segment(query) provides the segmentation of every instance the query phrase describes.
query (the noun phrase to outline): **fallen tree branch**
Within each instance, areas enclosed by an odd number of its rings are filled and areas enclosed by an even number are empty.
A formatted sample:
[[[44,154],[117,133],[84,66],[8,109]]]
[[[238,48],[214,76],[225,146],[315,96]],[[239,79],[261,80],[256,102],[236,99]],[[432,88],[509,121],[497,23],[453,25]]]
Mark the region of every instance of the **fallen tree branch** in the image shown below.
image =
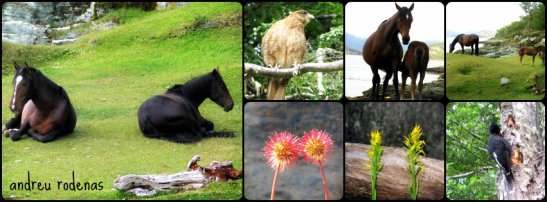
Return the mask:
[[[377,177],[377,193],[378,199],[385,200],[393,200],[410,199],[410,195],[408,188],[411,181],[411,174],[406,170],[407,164],[405,160],[406,152],[403,148],[389,147],[382,147],[383,151],[381,161],[384,165]],[[346,197],[354,199],[371,198],[371,181],[370,171],[365,169],[364,165],[369,162],[367,151],[371,148],[370,145],[351,143],[345,143],[345,167],[346,171],[345,182]],[[439,200],[443,198],[444,194],[444,161],[430,158],[423,158],[424,171],[418,175],[419,187],[418,199],[423,200]]]
[[[301,75],[308,72],[330,72],[343,70],[343,61],[341,60],[325,63],[310,63],[302,64],[301,66],[284,69],[277,68],[279,69],[264,67],[259,65],[248,63],[244,63],[245,77],[256,75],[258,74],[270,77],[288,78]]]
[[[116,189],[126,191],[134,194],[138,196],[152,196],[161,191],[175,190],[182,191],[193,190],[202,188],[212,181],[224,181],[240,179],[242,178],[242,172],[234,169],[231,162],[222,162],[213,161],[209,167],[202,167],[197,164],[200,158],[198,154],[189,161],[186,171],[168,175],[166,174],[159,174],[138,175],[132,174],[119,177],[113,182]]]
[[[478,171],[472,171],[465,173],[460,174],[452,176],[447,176],[447,180],[461,178],[466,177],[473,174],[486,171],[491,169],[495,169],[494,168],[493,166],[483,166],[485,167],[481,167]]]

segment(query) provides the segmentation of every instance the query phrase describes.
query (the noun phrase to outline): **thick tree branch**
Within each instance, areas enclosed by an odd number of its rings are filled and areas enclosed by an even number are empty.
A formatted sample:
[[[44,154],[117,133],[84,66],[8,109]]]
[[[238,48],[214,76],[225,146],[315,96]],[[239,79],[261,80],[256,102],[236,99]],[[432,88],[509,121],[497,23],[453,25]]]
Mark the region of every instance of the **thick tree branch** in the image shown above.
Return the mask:
[[[481,167],[478,171],[472,171],[465,173],[460,174],[452,176],[447,176],[447,180],[461,178],[466,177],[473,174],[486,171],[492,169],[496,168],[493,166],[483,166],[485,167]]]
[[[286,69],[281,69],[269,68],[249,63],[245,63],[244,65],[246,77],[258,74],[270,77],[287,78],[296,76],[301,75],[308,72],[330,72],[343,70],[343,61],[341,60],[327,63],[309,63],[303,64],[298,67],[294,67]]]

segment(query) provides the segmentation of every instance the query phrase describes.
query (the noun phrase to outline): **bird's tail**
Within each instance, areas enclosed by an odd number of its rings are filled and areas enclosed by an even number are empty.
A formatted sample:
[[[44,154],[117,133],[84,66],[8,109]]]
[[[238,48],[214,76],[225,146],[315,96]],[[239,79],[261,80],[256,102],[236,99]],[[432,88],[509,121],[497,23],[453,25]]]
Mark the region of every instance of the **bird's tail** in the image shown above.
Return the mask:
[[[513,175],[511,171],[509,171],[505,173],[505,178],[507,182],[507,184],[509,189],[513,189],[512,188],[514,180]]]
[[[285,79],[271,78],[269,82],[267,95],[267,99],[270,100],[284,100],[285,98],[285,88],[287,87],[288,83],[288,79]]]

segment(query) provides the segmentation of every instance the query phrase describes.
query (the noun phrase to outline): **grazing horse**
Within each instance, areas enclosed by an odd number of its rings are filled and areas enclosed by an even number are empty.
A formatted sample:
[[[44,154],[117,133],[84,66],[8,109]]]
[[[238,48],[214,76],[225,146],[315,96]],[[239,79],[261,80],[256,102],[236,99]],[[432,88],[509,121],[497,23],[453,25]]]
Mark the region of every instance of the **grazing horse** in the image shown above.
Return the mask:
[[[393,82],[395,89],[396,99],[399,99],[397,69],[403,55],[403,49],[397,34],[401,33],[403,44],[408,44],[410,39],[409,32],[413,18],[411,12],[414,6],[414,2],[409,8],[405,7],[400,7],[396,2],[395,5],[398,11],[398,12],[388,19],[382,22],[374,33],[372,33],[366,41],[363,48],[363,58],[370,67],[374,75],[372,80],[373,86],[372,93],[375,100],[380,98],[379,92],[380,78],[378,70],[386,71],[383,87],[382,99],[384,98],[386,89],[389,81],[392,76],[394,76]]]
[[[213,132],[214,127],[213,123],[203,118],[198,109],[198,108],[205,99],[209,98],[217,104],[223,107],[226,112],[232,109],[234,104],[231,96],[217,68],[211,72],[202,76],[189,81],[182,85],[179,84],[169,88],[165,94],[154,96],[145,101],[140,107],[138,111],[138,121],[141,130],[146,137],[162,139],[180,143],[193,143],[207,137],[233,137],[233,132]]]
[[[29,66],[25,63],[25,67],[20,67],[15,62],[15,73],[13,81],[14,88],[13,95],[10,105],[11,111],[15,113],[15,117],[3,126],[2,132],[6,137],[10,137],[14,141],[19,140],[23,134],[27,134],[36,140],[44,143],[52,141],[58,137],[66,135],[74,131],[76,123],[76,116],[75,111],[65,90],[42,74],[39,70]]]
[[[461,47],[462,51],[462,54],[465,54],[464,50],[464,46],[470,46],[471,48],[471,55],[475,54],[477,57],[479,54],[479,46],[478,48],[479,42],[479,38],[477,35],[473,34],[465,35],[467,34],[460,34],[456,36],[453,41],[450,45],[449,53],[451,53],[454,51],[454,47],[456,43],[459,43]],[[474,45],[474,49],[473,47]]]
[[[545,64],[545,50],[541,50],[543,51],[540,51],[539,56],[540,54],[540,58],[542,59],[542,64]]]
[[[427,45],[423,42],[419,41],[413,41],[409,45],[403,61],[401,64],[399,69],[402,73],[402,95],[404,95],[406,82],[407,77],[410,76],[411,80],[411,85],[410,92],[412,100],[416,100],[415,94],[416,82],[417,74],[420,74],[420,79],[418,88],[419,90],[419,94],[418,99],[421,99],[423,87],[423,82],[429,60],[429,49]]]
[[[522,59],[524,55],[527,55],[532,56],[533,61],[533,65],[531,66],[534,66],[535,60],[535,58],[538,53],[540,54],[540,58],[544,59],[544,52],[543,54],[544,48],[541,46],[537,46],[539,47],[523,47],[519,49],[520,63],[522,66]]]

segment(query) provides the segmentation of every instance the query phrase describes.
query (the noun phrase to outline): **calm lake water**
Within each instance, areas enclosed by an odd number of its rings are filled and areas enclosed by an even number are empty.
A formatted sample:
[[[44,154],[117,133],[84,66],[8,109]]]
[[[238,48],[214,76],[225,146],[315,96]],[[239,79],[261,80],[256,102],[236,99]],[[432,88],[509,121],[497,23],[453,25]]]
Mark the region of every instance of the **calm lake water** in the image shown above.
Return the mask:
[[[363,59],[361,55],[345,55],[345,95],[348,97],[352,97],[361,96],[363,91],[367,90],[372,88],[372,79],[373,75],[371,70],[367,63]],[[428,83],[438,79],[439,74],[427,72],[424,79],[424,83]],[[435,67],[444,66],[444,61],[440,60],[430,60],[427,67]],[[379,71],[381,78],[382,84],[386,72]],[[401,74],[399,71],[398,75],[399,81],[399,89],[401,84]],[[410,85],[412,79],[408,78],[406,82],[407,85]],[[389,83],[392,84],[394,78],[392,78]]]

